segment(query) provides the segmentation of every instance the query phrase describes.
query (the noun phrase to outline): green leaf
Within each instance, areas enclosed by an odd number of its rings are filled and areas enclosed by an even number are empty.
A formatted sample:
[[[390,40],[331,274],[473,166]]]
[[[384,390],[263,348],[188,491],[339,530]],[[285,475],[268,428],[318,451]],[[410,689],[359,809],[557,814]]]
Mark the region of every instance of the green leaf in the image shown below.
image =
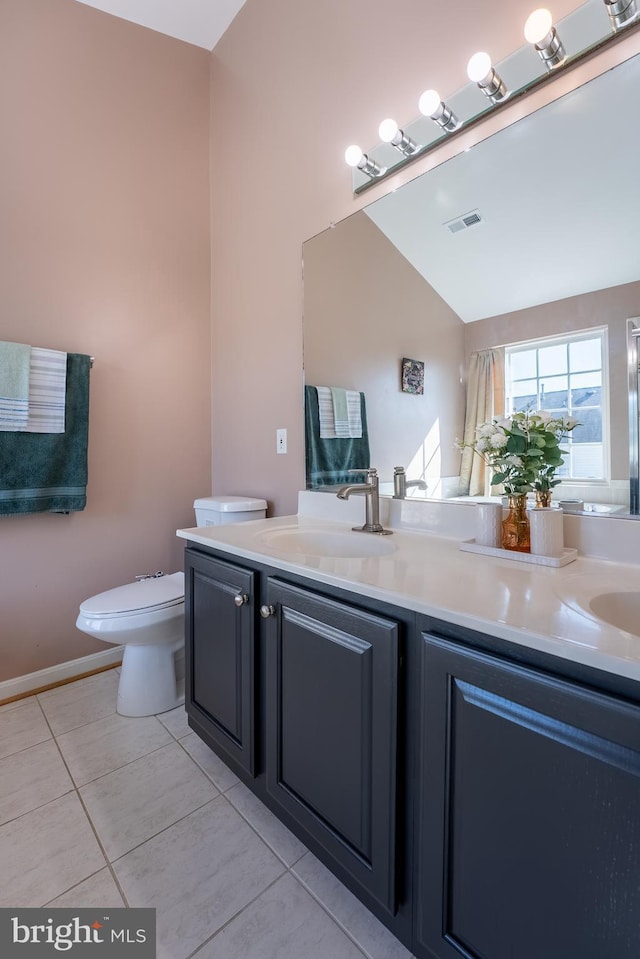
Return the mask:
[[[509,437],[506,446],[507,453],[518,455],[525,452],[527,447],[526,438],[522,435],[513,435]]]

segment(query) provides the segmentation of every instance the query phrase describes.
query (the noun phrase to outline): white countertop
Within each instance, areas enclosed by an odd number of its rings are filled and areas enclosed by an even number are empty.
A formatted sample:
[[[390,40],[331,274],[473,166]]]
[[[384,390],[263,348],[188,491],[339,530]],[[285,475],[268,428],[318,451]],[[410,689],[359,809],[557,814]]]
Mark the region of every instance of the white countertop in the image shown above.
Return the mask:
[[[562,568],[529,565],[521,562],[460,551],[460,539],[397,528],[386,540],[393,548],[391,554],[358,558],[284,553],[268,542],[273,531],[289,529],[351,531],[351,524],[331,522],[316,518],[296,515],[223,526],[177,530],[178,537],[243,558],[262,563],[323,583],[424,614],[582,664],[640,681],[640,637],[608,625],[589,612],[588,600],[604,592],[640,592],[640,566],[582,557]],[[353,537],[372,535],[352,532]]]

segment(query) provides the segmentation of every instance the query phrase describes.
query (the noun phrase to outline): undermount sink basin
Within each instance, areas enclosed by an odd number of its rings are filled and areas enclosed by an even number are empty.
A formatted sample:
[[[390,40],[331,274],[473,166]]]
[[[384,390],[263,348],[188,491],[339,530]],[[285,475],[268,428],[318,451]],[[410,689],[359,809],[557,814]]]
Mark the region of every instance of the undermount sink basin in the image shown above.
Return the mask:
[[[640,592],[628,591],[620,591],[599,594],[590,600],[589,607],[592,613],[598,618],[617,628],[632,634],[640,636]]]
[[[260,539],[264,545],[279,552],[297,556],[356,558],[387,555],[395,551],[390,537],[348,530],[334,530],[291,527],[266,532]]]
[[[584,577],[572,577],[563,584],[559,584],[555,591],[559,599],[573,610],[593,621],[611,626],[640,639],[640,589],[637,589],[634,582],[628,580],[617,585],[613,580],[604,583],[595,574]]]

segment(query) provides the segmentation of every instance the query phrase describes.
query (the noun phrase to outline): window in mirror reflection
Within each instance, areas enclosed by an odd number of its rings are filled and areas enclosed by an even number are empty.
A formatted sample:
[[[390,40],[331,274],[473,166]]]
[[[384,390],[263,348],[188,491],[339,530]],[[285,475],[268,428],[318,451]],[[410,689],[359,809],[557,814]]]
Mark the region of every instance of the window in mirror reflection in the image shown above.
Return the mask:
[[[564,464],[557,474],[565,481],[600,482],[608,479],[608,419],[605,414],[607,399],[605,387],[607,372],[602,360],[606,355],[606,331],[600,328],[569,336],[522,343],[505,348],[506,400],[506,412],[530,410],[546,411],[555,417],[572,416],[580,423],[563,442]]]

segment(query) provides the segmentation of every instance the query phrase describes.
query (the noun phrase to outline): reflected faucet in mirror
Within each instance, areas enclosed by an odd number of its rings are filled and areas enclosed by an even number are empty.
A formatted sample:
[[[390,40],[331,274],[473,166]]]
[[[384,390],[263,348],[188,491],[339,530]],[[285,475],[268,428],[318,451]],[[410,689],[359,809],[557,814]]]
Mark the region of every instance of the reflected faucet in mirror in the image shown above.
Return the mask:
[[[346,500],[353,494],[363,494],[365,498],[365,522],[363,526],[353,527],[353,531],[359,531],[381,535],[391,535],[393,531],[384,528],[380,523],[379,506],[379,481],[376,467],[365,470],[349,470],[349,472],[358,473],[366,472],[368,482],[344,486],[339,489],[336,495],[339,499]]]
[[[405,468],[397,465],[394,469],[394,489],[393,498],[398,499],[405,499],[407,488],[412,487],[423,490],[427,490],[427,485],[424,481],[419,479],[415,480],[407,480]]]

